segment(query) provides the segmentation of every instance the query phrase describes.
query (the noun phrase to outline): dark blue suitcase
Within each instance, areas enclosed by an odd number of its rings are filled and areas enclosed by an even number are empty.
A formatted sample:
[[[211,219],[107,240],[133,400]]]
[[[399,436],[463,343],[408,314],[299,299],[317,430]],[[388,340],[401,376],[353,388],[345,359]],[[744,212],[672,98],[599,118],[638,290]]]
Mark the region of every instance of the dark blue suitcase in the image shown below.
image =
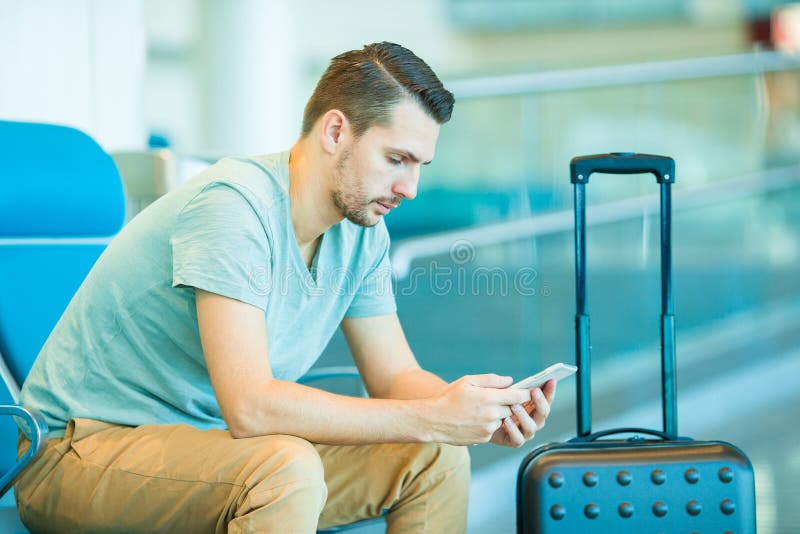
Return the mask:
[[[577,301],[576,338],[578,436],[568,442],[549,444],[532,451],[521,463],[517,483],[517,529],[519,533],[586,533],[590,532],[653,533],[729,532],[740,534],[756,532],[754,476],[752,465],[743,452],[731,444],[719,441],[697,441],[677,435],[674,322],[671,279],[671,185],[675,180],[675,161],[668,157],[627,153],[614,153],[573,158],[570,166],[575,202],[576,290]],[[619,428],[591,434],[589,317],[586,309],[585,238],[585,186],[594,172],[612,174],[654,173],[661,190],[661,280],[662,292],[661,337],[663,431],[637,428]],[[628,439],[598,439],[620,434],[634,434]]]

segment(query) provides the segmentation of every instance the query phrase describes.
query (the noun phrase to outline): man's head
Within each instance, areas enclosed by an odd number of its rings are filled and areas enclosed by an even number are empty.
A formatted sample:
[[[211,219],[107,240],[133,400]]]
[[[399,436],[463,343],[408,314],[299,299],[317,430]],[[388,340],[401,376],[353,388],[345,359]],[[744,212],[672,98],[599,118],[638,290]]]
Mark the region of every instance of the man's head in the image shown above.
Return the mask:
[[[340,215],[361,226],[373,226],[404,198],[415,198],[420,165],[429,163],[433,157],[440,124],[450,119],[454,101],[453,95],[447,91],[428,65],[408,50],[398,45],[384,42],[365,46],[362,50],[350,51],[335,57],[319,82],[305,109],[302,134],[304,139],[312,137],[319,139],[321,148],[330,158],[329,186],[333,207]]]
[[[433,119],[439,124],[449,121],[453,108],[454,98],[426,63],[409,50],[397,44],[386,42],[365,45],[362,49],[345,52],[335,57],[319,81],[305,108],[301,135],[305,137],[324,113],[332,109],[339,109],[348,119],[355,136],[359,137],[370,127],[376,125],[388,126],[391,122],[393,107],[406,97],[412,99]]]

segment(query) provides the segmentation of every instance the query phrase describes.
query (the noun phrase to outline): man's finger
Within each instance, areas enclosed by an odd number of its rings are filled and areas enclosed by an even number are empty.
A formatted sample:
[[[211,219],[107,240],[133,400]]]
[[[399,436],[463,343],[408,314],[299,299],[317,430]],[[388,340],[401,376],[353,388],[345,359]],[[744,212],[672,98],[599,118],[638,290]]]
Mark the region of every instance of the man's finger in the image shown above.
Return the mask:
[[[556,392],[557,381],[550,379],[542,388],[542,390],[548,403],[552,403]]]
[[[501,405],[495,408],[494,415],[494,419],[500,420],[513,415],[511,408],[509,406]]]
[[[514,414],[519,425],[519,428],[523,436],[526,441],[532,439],[538,429],[538,427],[536,423],[527,411],[520,405],[515,405],[510,408]]]
[[[550,412],[550,406],[544,393],[537,388],[532,394],[535,409],[534,412],[534,420],[536,423],[538,428],[542,428]]]
[[[530,400],[530,391],[526,389],[510,388],[505,389],[495,389],[487,392],[490,396],[492,402],[508,406],[516,404],[521,404],[529,400]]]
[[[508,436],[509,440],[511,446],[517,448],[521,446],[525,442],[525,438],[521,432],[514,423],[510,417],[508,417],[503,420],[503,427]]]
[[[509,376],[502,376],[495,374],[482,374],[480,375],[469,375],[464,377],[471,385],[488,388],[506,388],[513,383],[513,378]]]

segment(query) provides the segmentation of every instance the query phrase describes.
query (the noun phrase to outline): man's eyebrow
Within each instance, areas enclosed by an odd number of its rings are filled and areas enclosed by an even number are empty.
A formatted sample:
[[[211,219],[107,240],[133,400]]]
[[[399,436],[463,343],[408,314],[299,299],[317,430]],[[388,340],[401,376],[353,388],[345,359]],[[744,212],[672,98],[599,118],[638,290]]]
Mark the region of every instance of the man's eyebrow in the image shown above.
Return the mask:
[[[420,159],[411,152],[406,150],[395,148],[391,148],[389,150],[403,155],[412,161],[416,163],[420,163]],[[422,162],[422,165],[426,165],[430,164],[432,160],[428,160],[430,161]]]

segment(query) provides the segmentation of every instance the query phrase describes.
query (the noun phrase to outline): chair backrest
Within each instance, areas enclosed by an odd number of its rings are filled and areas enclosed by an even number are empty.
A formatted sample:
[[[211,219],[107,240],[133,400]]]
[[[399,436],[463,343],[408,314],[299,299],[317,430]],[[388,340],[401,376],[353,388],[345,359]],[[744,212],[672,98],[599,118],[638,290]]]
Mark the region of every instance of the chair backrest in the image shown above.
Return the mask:
[[[42,346],[74,294],[111,238],[123,225],[125,213],[125,196],[120,176],[110,156],[89,136],[73,128],[53,125],[0,121],[0,352],[16,384],[21,385]],[[6,463],[8,442],[15,446],[16,429],[12,423],[0,422],[0,465]],[[14,391],[1,386],[3,402],[13,400]]]

